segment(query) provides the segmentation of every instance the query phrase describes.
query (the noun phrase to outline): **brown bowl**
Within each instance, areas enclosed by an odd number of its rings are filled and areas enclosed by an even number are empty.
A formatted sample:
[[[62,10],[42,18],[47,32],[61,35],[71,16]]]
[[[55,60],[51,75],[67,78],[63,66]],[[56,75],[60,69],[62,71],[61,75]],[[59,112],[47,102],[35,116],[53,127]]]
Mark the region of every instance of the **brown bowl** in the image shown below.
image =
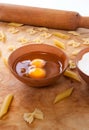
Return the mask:
[[[8,59],[8,64],[11,71],[16,78],[26,84],[32,87],[41,87],[50,85],[56,82],[60,77],[66,69],[68,65],[68,60],[69,62],[67,55],[60,49],[56,47],[50,45],[44,44],[30,44],[19,48],[12,52]],[[62,65],[62,69],[61,73],[59,70],[58,73],[54,74],[55,72],[55,68],[56,70],[55,66],[53,66],[52,71],[53,71],[51,75],[50,73],[50,76],[43,78],[39,79],[31,78],[20,76],[18,75],[13,66],[15,65],[17,60],[18,60],[18,57],[20,60],[20,57],[29,53],[30,55],[30,53],[34,53],[35,54],[35,58],[37,58],[36,52],[40,52],[44,54],[46,53],[51,54],[51,55],[47,57],[48,56],[44,55],[44,59],[48,60],[46,59],[48,58],[51,62],[51,59],[54,63],[56,58],[56,56],[61,63]],[[48,72],[51,67],[47,70]],[[53,56],[54,54],[55,58],[51,56]],[[31,54],[30,57],[32,56]]]
[[[86,65],[84,65],[85,66],[85,67],[83,67],[81,69],[80,64],[80,60],[82,65],[82,61],[83,63],[83,64],[87,63],[84,61],[83,57],[88,51],[89,53],[89,47],[86,48],[85,48],[79,52],[76,58],[76,63],[77,69],[79,73],[83,80],[87,83],[89,83],[89,77],[84,70],[86,68],[86,66]]]

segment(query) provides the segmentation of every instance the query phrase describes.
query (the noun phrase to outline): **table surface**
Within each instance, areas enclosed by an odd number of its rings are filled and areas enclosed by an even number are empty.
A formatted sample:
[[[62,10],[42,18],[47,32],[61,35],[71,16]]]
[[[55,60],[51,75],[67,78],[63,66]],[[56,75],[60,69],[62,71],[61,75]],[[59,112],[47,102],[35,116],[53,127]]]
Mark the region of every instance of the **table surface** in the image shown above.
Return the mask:
[[[0,41],[0,49],[1,53],[0,62],[0,107],[5,97],[9,94],[13,94],[14,97],[9,109],[8,113],[1,119],[0,120],[0,130],[89,130],[89,85],[87,86],[84,81],[80,78],[81,82],[77,82],[77,81],[64,76],[61,77],[55,84],[48,87],[40,88],[36,89],[26,85],[22,83],[13,76],[9,70],[8,66],[7,65],[7,61],[8,57],[13,50],[21,46],[25,45],[29,43],[34,43],[34,41],[39,44],[38,41],[43,44],[47,43],[47,44],[55,46],[54,42],[54,38],[55,39],[61,42],[65,45],[65,49],[62,50],[65,51],[68,56],[70,60],[75,61],[76,56],[75,52],[80,50],[87,46],[84,41],[83,39],[85,38],[89,38],[89,29],[84,29],[80,28],[75,32],[79,34],[80,35],[76,36],[72,34],[67,31],[61,30],[54,30],[45,28],[35,27],[24,25],[20,27],[15,28],[13,29],[17,29],[17,33],[12,34],[14,33],[12,31],[13,27],[12,27],[6,23],[2,23],[1,21],[0,26],[0,30],[2,30],[5,35],[5,41]],[[24,121],[23,117],[24,113],[31,112],[35,111],[35,107],[39,109],[43,112],[44,118],[43,120],[39,120],[35,119],[32,124],[30,124]],[[72,87],[75,89],[74,90],[70,97],[66,98],[63,100],[55,104],[53,104],[55,98],[58,94],[63,92],[67,89]],[[47,38],[43,34],[47,33],[48,31],[48,34],[53,34],[56,32],[60,32],[69,36],[69,39],[65,39],[58,37],[54,35],[51,35],[51,37]],[[81,44],[78,44],[78,47],[69,44],[69,42],[72,42],[71,39]],[[33,34],[28,31],[32,29],[37,32],[36,33],[32,35]],[[70,70],[76,72],[77,72],[75,68],[74,70]],[[24,39],[26,39],[25,41],[24,43]]]
[[[81,15],[85,16],[89,16],[89,10],[88,6],[89,4],[89,0],[65,0],[67,1],[63,0],[62,1],[58,0],[54,1],[56,0],[28,0],[24,1],[26,0],[21,1],[15,0],[16,1],[8,0],[0,0],[0,3],[6,3],[13,4],[26,5],[31,6],[42,7],[46,8],[59,9],[63,10],[76,11],[80,13]]]

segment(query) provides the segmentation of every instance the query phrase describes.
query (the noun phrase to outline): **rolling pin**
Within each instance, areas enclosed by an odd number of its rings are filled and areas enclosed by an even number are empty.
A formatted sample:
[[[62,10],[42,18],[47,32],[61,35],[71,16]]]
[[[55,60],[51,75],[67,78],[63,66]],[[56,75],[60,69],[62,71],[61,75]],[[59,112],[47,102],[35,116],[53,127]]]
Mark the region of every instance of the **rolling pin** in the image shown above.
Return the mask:
[[[89,28],[89,17],[84,17],[79,14],[79,13],[71,11],[58,10],[52,9],[42,8],[26,6],[19,5],[7,4],[2,4],[1,2],[0,7],[0,21],[7,22],[14,22],[30,25],[35,26],[39,26],[51,28],[55,29],[72,30],[76,30],[76,29],[81,27],[84,28]]]

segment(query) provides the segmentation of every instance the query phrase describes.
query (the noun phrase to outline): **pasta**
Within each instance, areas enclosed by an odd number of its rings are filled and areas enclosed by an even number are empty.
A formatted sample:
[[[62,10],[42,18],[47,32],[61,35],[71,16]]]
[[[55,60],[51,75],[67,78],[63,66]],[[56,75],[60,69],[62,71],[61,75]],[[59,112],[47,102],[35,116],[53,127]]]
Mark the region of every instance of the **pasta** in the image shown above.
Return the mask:
[[[84,40],[83,44],[85,45],[89,45],[89,38],[83,38],[83,42]]]
[[[0,118],[2,118],[7,112],[12,100],[13,96],[12,94],[8,94],[5,98],[0,110]]]
[[[70,40],[68,43],[68,45],[73,46],[75,48],[80,46],[80,43],[73,40]]]
[[[8,47],[8,50],[11,51],[15,50],[15,46],[12,45]]]
[[[69,68],[71,69],[75,69],[76,67],[75,61],[74,63],[71,59],[69,62]]]
[[[7,65],[8,67],[8,61],[6,57],[3,57],[3,61],[6,67]]]
[[[33,42],[38,43],[43,43],[43,39],[42,41],[38,36],[37,38],[33,40]]]
[[[28,29],[25,31],[31,35],[35,34],[36,33],[38,32],[32,28],[30,29]]]
[[[67,70],[64,72],[64,76],[74,79],[78,81],[80,81],[80,79],[78,75],[74,72],[69,70]]]
[[[67,35],[62,33],[56,32],[54,32],[53,35],[63,39],[69,39],[71,37]]]
[[[81,35],[77,32],[73,31],[69,31],[68,33],[74,35],[74,36],[78,36]]]
[[[65,98],[66,98],[71,95],[73,91],[73,87],[71,88],[70,88],[61,93],[57,95],[54,101],[54,103],[56,103],[64,99]]]
[[[13,28],[9,28],[8,31],[13,34],[15,34],[19,32],[20,31],[16,28],[12,27]]]
[[[34,112],[30,113],[24,113],[24,117],[23,115],[24,120],[30,124],[35,120],[33,119],[38,119],[42,120],[43,118],[43,112],[41,110],[37,109],[35,109]]]
[[[49,38],[53,35],[52,34],[45,32],[40,35],[41,36],[45,38]]]
[[[23,37],[21,38],[19,38],[18,41],[23,44],[24,44],[28,43],[28,39],[27,39]]]
[[[54,43],[57,47],[61,47],[59,48],[65,49],[65,47],[64,43],[63,43],[58,40],[54,39]]]
[[[24,24],[19,23],[15,23],[11,22],[12,23],[8,23],[9,26],[20,27]]]
[[[0,31],[0,40],[1,42],[5,42],[6,41],[6,37],[3,31]]]

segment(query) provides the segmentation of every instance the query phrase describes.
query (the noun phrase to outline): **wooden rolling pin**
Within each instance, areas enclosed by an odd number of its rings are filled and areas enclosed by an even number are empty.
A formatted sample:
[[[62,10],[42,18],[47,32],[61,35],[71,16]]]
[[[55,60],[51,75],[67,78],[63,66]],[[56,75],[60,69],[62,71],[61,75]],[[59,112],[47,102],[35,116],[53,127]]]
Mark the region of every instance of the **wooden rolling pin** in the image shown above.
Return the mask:
[[[75,30],[80,27],[87,28],[89,28],[89,17],[82,17],[79,13],[70,11],[57,10],[51,9],[42,8],[26,6],[17,5],[7,4],[0,4],[0,21],[11,22],[15,22],[25,24],[36,26],[41,26],[45,27],[58,29],[71,30]]]

